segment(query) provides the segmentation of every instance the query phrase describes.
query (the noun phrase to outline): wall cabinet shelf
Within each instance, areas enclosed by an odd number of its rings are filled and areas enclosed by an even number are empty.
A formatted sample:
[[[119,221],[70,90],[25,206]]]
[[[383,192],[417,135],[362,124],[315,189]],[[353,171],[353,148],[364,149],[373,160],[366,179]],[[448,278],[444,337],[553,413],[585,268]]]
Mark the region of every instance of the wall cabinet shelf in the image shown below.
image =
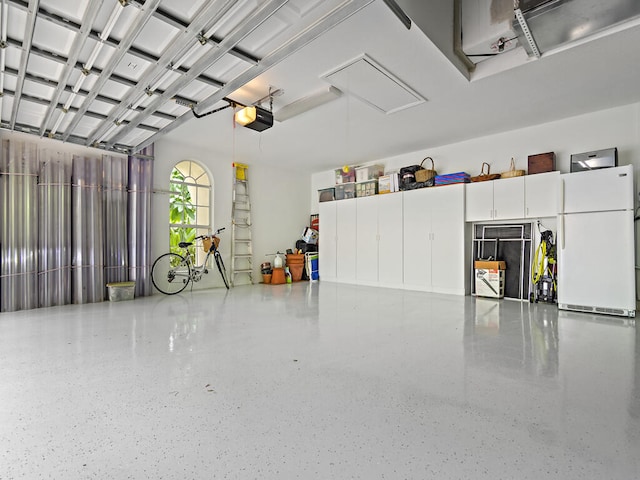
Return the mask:
[[[476,222],[498,220],[515,220],[532,218],[555,217],[557,210],[557,197],[559,178],[558,171],[504,179],[466,184],[466,208],[465,221],[470,222]]]
[[[465,218],[467,222],[516,219],[524,218],[525,209],[524,200],[524,177],[518,177],[466,184],[466,214]]]

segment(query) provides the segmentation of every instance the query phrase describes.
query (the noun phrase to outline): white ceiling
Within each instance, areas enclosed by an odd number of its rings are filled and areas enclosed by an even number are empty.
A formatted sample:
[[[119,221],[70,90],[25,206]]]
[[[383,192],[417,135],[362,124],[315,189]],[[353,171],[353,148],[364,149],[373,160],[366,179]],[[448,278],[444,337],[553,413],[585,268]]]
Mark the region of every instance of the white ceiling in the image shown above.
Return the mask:
[[[22,58],[20,44],[29,21],[27,1],[5,0],[10,9],[1,126],[32,133],[100,147],[132,150],[159,139],[205,149],[213,155],[246,162],[315,171],[355,164],[640,101],[640,26],[637,20],[620,25],[599,37],[529,59],[521,48],[491,59],[494,75],[483,74],[484,66],[468,79],[421,30],[414,25],[408,31],[382,0],[247,1],[193,1],[189,10],[178,0],[134,2],[123,9],[114,28],[66,115],[60,108],[72,95],[72,88],[82,75],[78,64],[85,64],[117,2],[113,0],[31,0],[48,14],[37,16],[21,101],[13,120],[13,100],[19,85]],[[298,99],[329,90],[327,75],[360,58],[368,58],[400,84],[427,101],[387,113],[347,91],[339,98],[259,132],[233,125],[231,107],[198,119],[184,103],[191,103],[199,115],[227,105],[223,97],[248,105],[269,94],[269,88],[285,91],[272,99],[274,112]],[[86,42],[78,45],[81,29],[71,34],[53,21],[56,14],[81,24],[91,4],[100,5]],[[216,22],[201,22],[209,41],[203,46],[194,38],[198,15],[206,6],[218,11],[228,3],[232,10]],[[254,11],[271,7],[277,12],[241,39],[235,33]],[[43,49],[69,59],[78,59],[69,67],[42,54]],[[134,51],[124,51],[113,63],[129,36]],[[145,23],[137,25],[146,10],[151,13]],[[56,85],[65,84],[55,104]],[[234,48],[221,55],[219,50],[227,44]],[[446,23],[433,35],[442,38]],[[54,133],[50,135],[59,115],[63,117]],[[183,59],[179,70],[167,68]],[[129,107],[138,99],[143,100],[134,111]],[[218,60],[209,66],[206,56]],[[113,76],[103,75],[112,66]]]

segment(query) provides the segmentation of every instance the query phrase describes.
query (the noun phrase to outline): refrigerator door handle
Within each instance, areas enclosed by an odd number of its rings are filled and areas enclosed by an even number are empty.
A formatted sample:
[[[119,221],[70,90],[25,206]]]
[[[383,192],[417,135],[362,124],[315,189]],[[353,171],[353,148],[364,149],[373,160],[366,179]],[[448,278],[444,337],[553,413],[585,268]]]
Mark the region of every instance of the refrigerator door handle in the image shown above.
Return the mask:
[[[563,214],[564,215],[560,215],[560,220],[561,238],[562,240],[561,245],[561,249],[564,250],[565,248],[565,215]]]
[[[564,179],[561,178],[560,181],[559,186],[560,190],[558,198],[560,203],[559,208],[559,213],[563,214],[565,211],[565,186]]]

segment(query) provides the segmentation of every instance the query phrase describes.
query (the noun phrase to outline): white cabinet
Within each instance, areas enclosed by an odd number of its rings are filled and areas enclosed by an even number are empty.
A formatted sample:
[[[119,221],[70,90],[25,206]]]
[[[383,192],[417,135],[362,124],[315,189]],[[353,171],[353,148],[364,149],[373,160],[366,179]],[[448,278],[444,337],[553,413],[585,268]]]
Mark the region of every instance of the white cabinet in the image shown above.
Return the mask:
[[[333,202],[336,206],[336,280],[348,283],[355,283],[356,277],[356,198]]]
[[[465,237],[465,191],[463,184],[429,188],[403,192],[403,244],[404,288],[442,293],[460,294],[464,295],[466,290]]]
[[[493,220],[493,181],[484,181],[480,182],[470,183],[466,185],[466,195],[465,199],[466,207],[466,221],[471,222],[476,221]]]
[[[524,204],[524,176],[509,178],[492,181],[494,189],[494,220],[515,219],[519,219],[523,218],[525,209]]]
[[[356,280],[358,284],[398,287],[402,286],[402,194],[388,194],[357,198],[356,228],[357,232],[356,247]]]
[[[557,212],[557,204],[560,176],[560,172],[555,171],[544,173],[534,174],[525,176],[525,218],[555,217]]]
[[[329,202],[319,202],[319,240],[318,244],[319,256],[319,277],[324,280],[332,281],[336,281],[337,253],[337,241],[336,220],[337,210],[336,208],[337,202],[333,201]]]
[[[357,216],[356,262],[356,278],[359,283],[371,285],[377,284],[378,279],[378,196],[371,196],[356,199],[357,209]]]
[[[356,264],[356,203],[355,199],[337,201],[319,203],[319,231],[320,235],[319,242],[319,275],[321,279],[332,281],[355,282]]]
[[[525,176],[466,184],[466,213],[465,218],[467,222],[518,219],[524,218],[525,210],[524,182]]]

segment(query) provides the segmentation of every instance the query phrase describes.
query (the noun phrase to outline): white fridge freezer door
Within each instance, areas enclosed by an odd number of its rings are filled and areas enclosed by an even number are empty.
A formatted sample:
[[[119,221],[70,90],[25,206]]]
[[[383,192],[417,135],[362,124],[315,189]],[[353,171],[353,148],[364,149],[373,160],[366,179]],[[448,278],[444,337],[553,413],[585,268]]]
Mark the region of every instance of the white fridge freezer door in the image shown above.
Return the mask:
[[[632,211],[614,211],[609,212],[572,214],[564,215],[559,218],[558,234],[558,279],[557,290],[559,307],[564,309],[623,315],[627,315],[636,310],[635,285],[634,223]]]
[[[633,168],[630,164],[626,166],[616,167],[566,174],[561,174],[560,189],[558,197],[558,213],[574,213],[634,209],[634,203]]]

